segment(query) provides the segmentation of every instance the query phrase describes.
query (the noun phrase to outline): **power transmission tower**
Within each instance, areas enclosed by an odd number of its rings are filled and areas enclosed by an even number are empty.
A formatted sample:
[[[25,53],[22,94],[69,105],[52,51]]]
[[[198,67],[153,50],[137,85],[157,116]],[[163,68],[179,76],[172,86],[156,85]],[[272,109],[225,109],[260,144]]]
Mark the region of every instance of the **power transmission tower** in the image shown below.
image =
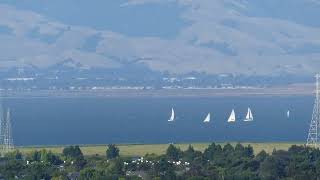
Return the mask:
[[[318,146],[319,131],[320,121],[320,86],[319,82],[320,78],[320,74],[317,74],[316,77],[316,93],[315,91],[316,96],[314,105],[312,117],[309,130],[307,141],[307,145],[313,147],[317,148]]]
[[[8,109],[6,113],[6,117],[3,112],[1,118],[1,153],[2,156],[9,152],[13,149],[14,149],[12,134],[11,118],[10,109]]]

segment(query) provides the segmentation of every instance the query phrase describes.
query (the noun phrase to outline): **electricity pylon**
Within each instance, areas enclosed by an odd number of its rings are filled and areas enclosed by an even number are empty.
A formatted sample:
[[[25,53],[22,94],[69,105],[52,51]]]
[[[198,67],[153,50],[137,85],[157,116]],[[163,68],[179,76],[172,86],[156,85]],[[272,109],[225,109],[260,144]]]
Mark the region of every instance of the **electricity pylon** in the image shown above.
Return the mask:
[[[8,109],[5,116],[4,113],[2,113],[1,118],[1,154],[2,156],[11,151],[14,147],[13,141],[12,134],[11,117],[10,110],[11,109]]]
[[[314,105],[312,117],[311,121],[306,145],[309,146],[317,148],[318,146],[319,131],[320,121],[320,86],[319,82],[320,78],[320,74],[317,74],[316,77],[316,93],[315,91],[316,96]]]

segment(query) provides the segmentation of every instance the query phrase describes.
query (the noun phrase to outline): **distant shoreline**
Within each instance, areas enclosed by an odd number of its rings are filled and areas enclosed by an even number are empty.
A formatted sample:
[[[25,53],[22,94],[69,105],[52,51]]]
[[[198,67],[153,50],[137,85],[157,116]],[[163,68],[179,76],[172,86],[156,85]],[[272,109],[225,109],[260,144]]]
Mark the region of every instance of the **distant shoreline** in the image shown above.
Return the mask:
[[[149,90],[135,89],[113,89],[91,90],[33,90],[17,91],[19,90],[3,91],[1,93],[1,97],[8,98],[47,98],[51,97],[60,98],[80,98],[88,97],[111,98],[136,98],[143,97],[166,98],[185,97],[187,98],[208,97],[212,97],[245,96],[268,96],[312,96],[314,92],[314,84],[296,84],[294,85],[285,86],[262,88],[258,88],[218,89],[153,89]]]
[[[166,150],[170,143],[166,144],[115,144],[119,147],[121,155],[130,157],[139,156],[143,156],[148,153],[150,154],[153,153],[158,155],[165,154]],[[246,146],[252,146],[256,154],[263,150],[264,150],[268,153],[272,153],[273,149],[282,150],[287,150],[293,145],[304,145],[304,142],[238,142]],[[71,145],[45,145],[41,146],[18,146],[15,148],[24,153],[29,153],[36,150],[46,149],[51,151],[55,153],[62,153],[63,148]],[[79,145],[84,154],[89,156],[92,155],[105,155],[107,144],[99,144],[97,145]],[[208,142],[197,143],[181,143],[173,144],[183,150],[186,150],[189,145],[192,145],[196,150],[203,151],[212,143]],[[224,145],[228,143],[234,146],[238,143],[236,142],[214,142],[217,144]]]

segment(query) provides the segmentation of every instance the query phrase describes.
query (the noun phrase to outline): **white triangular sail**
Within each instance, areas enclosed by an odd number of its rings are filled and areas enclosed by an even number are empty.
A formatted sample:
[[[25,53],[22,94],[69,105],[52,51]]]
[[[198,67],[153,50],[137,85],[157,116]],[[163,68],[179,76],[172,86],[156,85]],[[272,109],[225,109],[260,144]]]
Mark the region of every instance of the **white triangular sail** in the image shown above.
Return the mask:
[[[236,120],[236,118],[234,109],[233,109],[228,119],[228,122],[235,122]]]
[[[290,118],[290,110],[288,110],[287,113],[287,118]]]
[[[208,114],[203,122],[206,123],[210,122],[211,114],[209,112]]]
[[[253,121],[253,116],[250,108],[248,108],[248,111],[246,117],[244,121]]]
[[[173,108],[172,109],[171,116],[169,120],[167,121],[174,121],[175,119],[175,112]]]

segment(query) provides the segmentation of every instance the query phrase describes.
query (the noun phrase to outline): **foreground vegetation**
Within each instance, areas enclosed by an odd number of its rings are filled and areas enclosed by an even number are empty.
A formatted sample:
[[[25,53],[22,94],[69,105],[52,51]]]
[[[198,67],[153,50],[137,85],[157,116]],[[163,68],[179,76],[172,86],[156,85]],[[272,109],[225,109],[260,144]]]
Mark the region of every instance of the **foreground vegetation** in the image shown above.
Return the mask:
[[[6,154],[0,161],[0,179],[52,179],[57,180],[78,179],[82,180],[91,179],[101,180],[118,179],[157,179],[180,180],[189,179],[191,180],[248,179],[317,179],[320,175],[320,150],[304,146],[293,145],[287,150],[279,150],[273,149],[270,154],[263,150],[254,154],[254,149],[251,145],[235,144],[223,144],[223,145],[212,143],[207,146],[201,151],[197,150],[191,145],[183,149],[182,146],[168,145],[164,154],[146,154],[141,157],[135,157],[121,156],[121,150],[115,145],[109,145],[106,147],[103,155],[98,154],[85,156],[79,146],[70,146],[63,148],[61,152],[55,153],[45,149],[39,150],[35,150],[22,153],[18,150]]]

